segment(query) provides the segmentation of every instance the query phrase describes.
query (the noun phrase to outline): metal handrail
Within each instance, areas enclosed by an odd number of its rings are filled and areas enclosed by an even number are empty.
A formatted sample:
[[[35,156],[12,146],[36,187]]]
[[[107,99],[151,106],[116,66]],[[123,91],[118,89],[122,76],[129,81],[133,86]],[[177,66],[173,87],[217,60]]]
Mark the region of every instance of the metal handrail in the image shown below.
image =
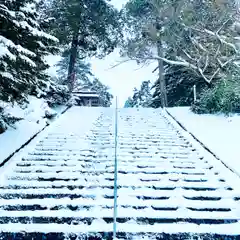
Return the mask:
[[[114,179],[114,211],[113,216],[114,214],[113,229],[113,238],[114,240],[116,239],[117,227],[117,188],[118,190],[117,186],[118,168],[117,155],[118,137],[118,100],[116,96],[116,101],[115,118],[115,156]]]

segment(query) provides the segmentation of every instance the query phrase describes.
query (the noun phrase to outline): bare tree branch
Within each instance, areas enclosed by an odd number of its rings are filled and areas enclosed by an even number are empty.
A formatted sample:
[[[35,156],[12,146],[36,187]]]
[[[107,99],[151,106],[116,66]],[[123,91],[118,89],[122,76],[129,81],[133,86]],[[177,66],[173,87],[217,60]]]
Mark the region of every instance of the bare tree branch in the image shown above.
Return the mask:
[[[205,65],[203,69],[203,74],[205,72],[208,66],[209,62],[209,56],[207,54],[206,58]]]
[[[196,39],[190,38],[194,46],[195,46],[201,50],[205,52],[208,52],[207,49],[205,49],[202,45],[201,43],[200,45],[199,41],[198,43]]]
[[[205,28],[204,30],[203,28],[203,30],[191,27],[191,29],[199,32],[206,33],[211,36],[216,37],[220,42],[221,43],[226,45],[233,49],[236,53],[237,51],[236,47],[235,45],[224,40],[225,37],[226,39],[226,36],[221,35],[221,36],[217,33],[214,32],[210,30]]]
[[[220,69],[219,67],[215,72],[210,79],[210,83],[212,81],[215,76],[219,73]]]
[[[151,56],[147,57],[142,57],[141,60],[162,60],[167,63],[171,65],[176,65],[180,66],[187,67],[194,69],[197,69],[197,66],[194,65],[189,62],[185,61],[186,60],[177,61],[171,60],[163,57],[155,56]],[[139,61],[139,59],[137,58],[129,58],[129,59],[121,61],[122,62],[119,62],[110,68],[108,69],[112,69],[121,65],[122,64],[123,64],[129,61],[136,60],[134,61]]]
[[[220,51],[221,46],[219,45],[215,55],[214,58],[218,58],[217,57]]]
[[[191,60],[196,60],[190,56],[191,55],[186,52],[188,51],[182,50],[185,55]]]
[[[204,74],[201,68],[198,68],[198,70],[201,75],[207,83],[211,83],[211,82],[216,75],[217,75],[220,70],[220,69],[219,67],[211,77],[209,80]]]
[[[119,62],[111,67],[106,70],[109,70],[113,69],[119,66],[132,60],[134,59],[127,59],[125,60],[124,60],[120,62]]]
[[[225,67],[226,65],[235,60],[238,60],[235,58],[235,57],[228,60],[224,63],[223,64],[219,58],[218,57],[217,61],[219,64],[221,68]]]
[[[217,31],[216,34],[220,34],[219,33],[223,28],[223,26],[224,28],[226,24],[230,21],[231,21],[231,18],[228,18]]]
[[[151,72],[154,73],[158,70],[158,66]]]

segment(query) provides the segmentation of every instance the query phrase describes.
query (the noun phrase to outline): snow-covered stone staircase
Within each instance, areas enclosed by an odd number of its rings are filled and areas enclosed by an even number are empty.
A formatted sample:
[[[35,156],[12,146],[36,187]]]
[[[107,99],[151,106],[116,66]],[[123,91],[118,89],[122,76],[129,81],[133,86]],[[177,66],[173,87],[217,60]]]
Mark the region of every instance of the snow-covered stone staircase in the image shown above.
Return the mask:
[[[219,161],[209,154],[173,122],[162,110],[142,109],[119,109],[118,160],[118,213],[117,222],[118,238],[125,239],[196,239],[225,239],[237,239],[240,235],[240,193],[234,187],[239,179]],[[113,109],[72,108],[59,121],[37,144],[28,154],[13,162],[5,171],[5,175],[0,187],[0,239],[112,239],[113,215],[114,155],[114,126],[115,122]]]

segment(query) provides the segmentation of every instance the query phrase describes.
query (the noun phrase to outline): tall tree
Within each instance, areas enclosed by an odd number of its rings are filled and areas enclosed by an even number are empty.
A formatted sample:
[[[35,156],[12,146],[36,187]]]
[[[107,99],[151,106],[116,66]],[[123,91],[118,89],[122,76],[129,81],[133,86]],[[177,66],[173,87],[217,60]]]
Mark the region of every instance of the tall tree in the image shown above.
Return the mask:
[[[162,105],[166,94],[166,88],[163,76],[165,70],[163,65],[172,65],[179,66],[192,72],[193,76],[195,75],[196,79],[202,79],[208,84],[220,78],[229,73],[229,69],[234,68],[234,61],[239,58],[239,52],[236,46],[236,33],[233,27],[236,20],[236,7],[234,1],[226,0],[217,1],[209,0],[199,0],[195,1],[185,0],[169,0],[165,1],[155,0],[130,0],[126,6],[124,14],[127,20],[126,28],[128,31],[127,40],[123,45],[123,53],[131,59],[134,59],[140,62],[158,61],[160,77],[155,85],[158,91],[160,90]]]
[[[117,10],[105,0],[63,0],[52,0],[51,6],[47,14],[54,18],[54,21],[52,25],[52,31],[59,37],[60,41],[63,45],[71,45],[68,72],[68,82],[70,91],[72,91],[75,79],[75,67],[77,59],[80,53],[82,58],[96,55],[101,57],[113,51],[114,47],[116,46],[120,31],[118,30],[119,22],[119,15]]]
[[[76,61],[75,70],[75,77],[76,79],[73,87],[75,87],[81,85],[89,85],[93,78],[93,72],[92,74],[91,64],[85,60],[81,60],[80,57],[77,57]],[[56,65],[58,69],[57,71],[59,82],[58,80],[59,83],[64,85],[68,85],[67,79],[69,62],[70,56],[69,51],[64,51],[63,55],[62,53],[62,58]]]
[[[57,52],[56,44],[58,39],[48,34],[46,34],[36,20],[38,16],[36,9],[36,0],[20,0],[22,1],[15,0],[9,1],[5,0],[0,2],[0,99],[6,101],[20,101],[26,97],[30,92],[38,93],[46,84],[48,77],[44,71],[49,67],[44,60],[44,56],[48,55],[48,54]]]

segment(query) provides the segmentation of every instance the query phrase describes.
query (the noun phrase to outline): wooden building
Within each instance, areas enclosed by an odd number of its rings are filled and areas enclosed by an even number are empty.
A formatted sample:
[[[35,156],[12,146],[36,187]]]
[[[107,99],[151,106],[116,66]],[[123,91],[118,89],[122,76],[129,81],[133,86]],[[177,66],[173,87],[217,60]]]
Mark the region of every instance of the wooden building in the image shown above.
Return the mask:
[[[100,97],[98,93],[97,95],[97,92],[90,89],[89,87],[85,86],[84,87],[78,88],[73,91],[73,94],[76,99],[77,102],[79,106],[97,107],[101,106]]]

